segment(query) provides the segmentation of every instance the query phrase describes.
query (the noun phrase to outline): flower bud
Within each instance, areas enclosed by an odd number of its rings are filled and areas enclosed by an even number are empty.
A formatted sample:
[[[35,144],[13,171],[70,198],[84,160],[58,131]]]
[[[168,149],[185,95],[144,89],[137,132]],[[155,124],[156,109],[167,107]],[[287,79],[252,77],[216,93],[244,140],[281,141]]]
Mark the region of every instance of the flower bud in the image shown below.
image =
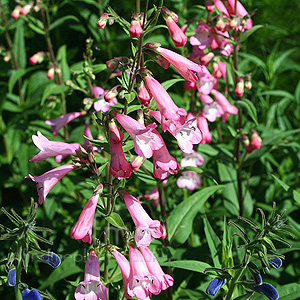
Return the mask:
[[[226,282],[226,280],[220,277],[216,277],[210,282],[208,288],[207,286],[206,292],[208,295],[215,296],[216,294],[219,290]]]
[[[21,5],[17,5],[14,9],[12,13],[11,12],[11,17],[15,19],[18,19],[20,14],[21,9],[22,9]]]
[[[34,5],[34,1],[29,2],[26,6],[25,4],[24,8],[23,6],[19,13],[20,15],[25,16],[27,15],[33,6]]]
[[[138,38],[141,34],[143,32],[142,25],[142,21],[138,13],[134,13],[131,18],[132,18],[131,25],[129,29],[130,37],[133,38]]]
[[[235,89],[235,93],[237,97],[242,97],[244,93],[244,81],[243,77],[240,77],[240,78],[237,84]]]
[[[40,51],[38,52],[29,58],[30,63],[33,65],[37,64],[38,63],[42,63],[44,59],[45,55],[46,54],[42,51]]]
[[[142,156],[137,156],[130,164],[132,170],[137,171],[138,171],[141,165],[145,162],[146,158]]]
[[[262,140],[257,133],[256,130],[252,130],[253,132],[251,139],[251,146],[252,150],[258,149],[260,148],[262,144]]]
[[[97,23],[97,27],[100,29],[103,29],[106,25],[108,18],[108,14],[106,13],[104,13],[99,19]]]
[[[152,94],[151,93],[146,87],[143,81],[141,81],[138,85],[137,90],[138,88],[138,98],[141,105],[143,105],[148,106],[152,98]]]
[[[206,11],[209,13],[213,11],[215,7],[215,5],[211,2],[213,1],[207,1],[206,4]]]
[[[110,103],[118,94],[120,90],[121,86],[119,85],[118,85],[114,87],[105,94],[104,98],[106,102]]]
[[[186,80],[184,85],[184,89],[188,91],[194,91],[196,88],[196,82],[191,82],[187,80]]]
[[[11,57],[11,55],[9,51],[7,51],[4,56],[3,61],[7,63],[8,62],[10,61]]]
[[[54,72],[55,74],[54,70],[54,66],[53,63],[47,73],[47,77],[50,79],[53,79],[54,77]]]

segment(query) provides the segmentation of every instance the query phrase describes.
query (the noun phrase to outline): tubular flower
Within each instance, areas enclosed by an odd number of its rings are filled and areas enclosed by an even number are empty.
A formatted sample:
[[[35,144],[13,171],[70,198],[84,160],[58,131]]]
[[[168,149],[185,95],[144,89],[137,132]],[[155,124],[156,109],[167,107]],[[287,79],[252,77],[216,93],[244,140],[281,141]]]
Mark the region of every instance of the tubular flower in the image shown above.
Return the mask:
[[[143,32],[141,19],[140,18],[138,14],[139,13],[134,13],[131,18],[132,18],[131,24],[129,29],[130,37],[133,38],[138,38],[141,34]]]
[[[256,291],[263,294],[270,300],[275,300],[279,299],[279,295],[276,289],[271,285],[267,283],[261,283],[263,284],[256,285],[253,287],[255,291]]]
[[[146,83],[150,91],[153,96],[161,115],[166,119],[161,118],[161,122],[162,128],[164,131],[166,130],[165,125],[165,119],[169,120],[179,121],[184,125],[185,117],[187,114],[185,110],[177,107],[167,92],[158,81],[148,74],[145,76]]]
[[[194,190],[198,187],[202,185],[202,180],[198,173],[194,171],[184,171],[181,176],[177,179],[177,186],[180,188],[188,188],[186,189],[192,191]]]
[[[207,71],[208,72],[204,72],[197,74],[199,75],[198,90],[201,94],[205,94],[206,95],[210,94],[210,93],[217,83],[217,79]]]
[[[155,129],[157,125],[155,123],[151,124],[146,127],[139,122],[129,116],[120,114],[116,114],[116,118],[121,125],[128,133],[134,140],[134,145],[135,151],[139,156],[143,156],[149,159],[153,155],[153,151],[159,149],[163,146],[164,142],[159,134]]]
[[[221,117],[224,113],[223,109],[222,108],[218,102],[215,101],[210,104],[208,104],[204,105],[203,110],[203,114],[208,121],[213,122],[215,121],[217,117]]]
[[[80,215],[78,220],[75,225],[71,228],[71,236],[73,236],[75,240],[81,239],[83,242],[87,242],[91,245],[92,237],[91,239],[92,232],[92,228],[94,216],[96,209],[99,197],[99,193],[97,193],[92,195],[92,196],[87,202]]]
[[[247,11],[244,7],[240,2],[241,1],[237,1],[236,6],[236,13],[235,11],[235,0],[228,0],[227,3],[227,8],[229,12],[233,15],[235,15],[236,14],[237,16],[244,17],[248,15],[249,17],[246,22],[246,24],[244,27],[245,29],[249,29],[252,28],[253,24],[253,22],[249,15]]]
[[[79,286],[75,290],[74,296],[76,300],[106,300],[108,296],[107,288],[103,285],[100,279],[99,262],[98,258],[95,251],[91,251],[89,256],[87,259],[85,266],[85,274],[84,281],[80,282]]]
[[[18,19],[20,14],[21,9],[22,9],[21,5],[16,5],[12,13],[11,12],[11,17],[15,19]]]
[[[35,161],[38,163],[48,158],[60,155],[74,155],[76,154],[76,150],[79,150],[81,144],[75,143],[70,144],[62,142],[50,141],[38,131],[37,134],[32,136],[33,143],[41,150],[39,153],[29,160],[30,162]]]
[[[117,98],[113,98],[110,102],[105,101],[104,97],[108,91],[109,90],[104,90],[100,87],[93,87],[92,90],[93,96],[98,99],[100,99],[95,102],[94,103],[94,109],[97,111],[107,112],[110,108],[112,106],[116,105],[117,103]]]
[[[24,178],[29,178],[37,184],[37,189],[39,198],[38,202],[39,204],[43,204],[47,195],[53,186],[64,176],[71,171],[77,167],[74,165],[63,165],[49,171],[39,176],[33,176],[30,174]]]
[[[259,135],[258,135],[256,130],[253,130],[253,133],[251,139],[251,149],[254,150],[258,149],[260,148],[262,144],[262,140]]]
[[[282,261],[279,257],[275,257],[275,258],[269,260],[270,263],[276,268],[280,268],[282,265]]]
[[[80,112],[72,112],[61,116],[55,119],[47,120],[44,122],[48,125],[51,125],[51,131],[53,132],[53,136],[56,136],[59,130],[74,119],[82,115],[82,113]]]
[[[22,299],[25,300],[43,300],[43,299],[39,292],[35,289],[29,290],[30,289],[26,289],[22,291]]]
[[[48,254],[45,254],[38,258],[40,259],[54,268],[58,267],[61,263],[61,261],[58,255],[52,252],[48,252]]]
[[[207,121],[205,117],[204,117],[202,113],[199,113],[198,120],[198,127],[202,133],[203,138],[201,142],[201,143],[205,144],[206,143],[211,143],[212,136],[209,130]]]
[[[156,258],[149,248],[145,247],[146,246],[141,246],[140,248],[142,253],[148,269],[153,276],[154,276],[160,281],[162,290],[165,290],[171,286],[173,286],[174,279],[169,275],[164,273]]]
[[[137,172],[142,164],[145,162],[146,158],[142,156],[138,156],[130,163],[131,169]]]
[[[208,295],[215,296],[216,294],[219,290],[226,282],[226,280],[222,278],[218,277],[216,277],[210,282],[208,288],[207,286],[206,292]]]
[[[141,105],[143,105],[148,106],[152,98],[152,96],[151,94],[146,87],[143,81],[141,81],[138,85],[138,98]]]
[[[30,2],[24,6],[22,8],[19,13],[20,15],[25,16],[27,15],[33,6],[34,5],[34,1],[32,1]]]
[[[122,144],[121,143],[124,137],[124,135],[119,129],[113,120],[109,124],[109,143],[111,155],[110,170],[111,174],[117,178],[119,180],[126,178],[124,177],[129,178],[131,175],[131,170],[130,165],[126,159],[122,148]]]
[[[164,237],[165,232],[163,227],[158,220],[152,220],[137,199],[124,191],[123,195],[126,205],[136,227],[135,234],[135,242],[138,247],[142,245],[149,246],[153,238],[159,238]]]
[[[206,49],[211,43],[213,40],[213,32],[212,34],[211,29],[208,25],[201,21],[197,26],[197,28],[193,31],[195,31],[195,35],[190,38],[190,44],[193,46],[198,46],[199,49],[202,50]]]
[[[181,167],[185,167],[189,166],[196,167],[204,164],[204,160],[203,156],[198,153],[194,151],[190,154],[184,154],[184,157],[181,162]]]
[[[12,269],[10,269],[7,276],[7,285],[10,287],[12,287],[16,285],[16,269],[14,268]]]

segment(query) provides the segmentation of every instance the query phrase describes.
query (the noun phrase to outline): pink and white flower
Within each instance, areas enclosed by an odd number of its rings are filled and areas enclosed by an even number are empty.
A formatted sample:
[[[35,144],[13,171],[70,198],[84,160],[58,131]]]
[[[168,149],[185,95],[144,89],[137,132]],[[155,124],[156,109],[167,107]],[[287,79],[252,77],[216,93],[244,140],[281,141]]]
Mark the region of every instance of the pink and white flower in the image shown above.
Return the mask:
[[[200,114],[199,112],[198,119],[198,127],[202,133],[203,137],[201,143],[205,144],[206,143],[211,143],[212,137],[212,136],[209,130],[208,124],[206,119],[201,112]]]
[[[198,173],[194,171],[184,171],[181,176],[177,179],[177,186],[180,188],[186,188],[191,191],[195,190],[198,187],[202,185],[202,180]]]
[[[111,107],[117,104],[117,98],[114,97],[110,102],[105,101],[104,97],[108,91],[109,90],[104,90],[100,87],[93,87],[92,90],[92,92],[95,98],[98,99],[100,99],[95,102],[94,103],[94,109],[97,111],[107,112],[110,108]]]
[[[198,91],[202,94],[206,94],[206,95],[210,94],[211,90],[214,88],[217,83],[217,79],[207,71],[207,72],[198,73],[199,77],[198,87]]]
[[[190,44],[193,46],[198,46],[200,50],[203,50],[207,48],[211,43],[213,39],[213,34],[210,27],[208,25],[201,21],[197,26],[197,28],[193,31],[195,31],[195,35],[190,38]]]
[[[181,162],[181,167],[185,167],[189,166],[196,167],[202,165],[204,163],[204,159],[203,156],[198,153],[194,151],[190,154],[184,154],[184,157]]]
[[[208,121],[213,122],[215,121],[217,117],[221,117],[224,113],[223,109],[222,108],[219,104],[219,103],[215,101],[209,104],[204,105],[203,110],[203,114]]]

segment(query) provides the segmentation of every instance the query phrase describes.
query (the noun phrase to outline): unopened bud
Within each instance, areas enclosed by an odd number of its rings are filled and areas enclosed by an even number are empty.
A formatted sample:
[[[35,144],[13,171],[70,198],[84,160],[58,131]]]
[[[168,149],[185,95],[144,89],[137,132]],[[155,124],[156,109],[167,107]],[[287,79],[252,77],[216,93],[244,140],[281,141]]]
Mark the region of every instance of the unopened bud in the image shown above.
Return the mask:
[[[188,91],[192,91],[196,90],[196,84],[195,82],[191,82],[187,80],[186,80],[184,85],[184,89]]]
[[[244,81],[243,77],[240,77],[240,78],[237,84],[235,89],[235,93],[237,97],[242,97],[244,93]]]
[[[46,54],[42,51],[40,51],[38,52],[29,58],[30,63],[33,65],[37,64],[38,63],[42,63],[44,59],[45,55]]]
[[[119,85],[118,85],[114,87],[105,94],[104,98],[106,102],[110,103],[118,94],[120,90],[121,86]]]
[[[218,63],[214,62],[213,65],[213,76],[217,78],[218,78],[222,77],[222,73],[219,67]]]
[[[145,162],[146,158],[142,156],[137,156],[130,164],[132,170],[137,171],[138,171],[141,165]]]
[[[222,18],[220,18],[217,22],[215,26],[217,29],[223,32],[224,32],[226,27],[224,22]]]
[[[251,139],[251,147],[253,150],[258,149],[260,148],[262,144],[262,140],[259,135],[258,135],[256,130],[252,130],[253,132]]]
[[[138,98],[141,105],[143,105],[148,106],[152,98],[152,94],[151,93],[146,87],[143,81],[141,81],[138,85]]]
[[[11,57],[11,55],[9,51],[7,51],[4,56],[3,61],[7,63],[8,62],[10,61]]]
[[[23,7],[22,8],[19,13],[21,14],[19,15],[25,16],[27,15],[33,6],[34,5],[34,1],[29,2],[27,5],[26,5]]]
[[[97,23],[97,27],[101,29],[105,27],[108,19],[108,14],[106,13],[104,13],[99,19]]]
[[[55,74],[54,69],[54,65],[52,65],[48,71],[47,73],[47,77],[50,79],[53,79],[54,77],[54,72]]]
[[[211,60],[213,59],[214,55],[214,53],[210,52],[207,53],[203,56],[200,58],[200,62],[204,64],[204,65],[208,65]]]
[[[213,11],[215,7],[215,6],[211,1],[207,1],[206,4],[206,11],[209,13]]]
[[[22,9],[21,5],[17,5],[14,9],[12,13],[11,12],[11,17],[15,19],[18,19],[20,14],[21,9]]]

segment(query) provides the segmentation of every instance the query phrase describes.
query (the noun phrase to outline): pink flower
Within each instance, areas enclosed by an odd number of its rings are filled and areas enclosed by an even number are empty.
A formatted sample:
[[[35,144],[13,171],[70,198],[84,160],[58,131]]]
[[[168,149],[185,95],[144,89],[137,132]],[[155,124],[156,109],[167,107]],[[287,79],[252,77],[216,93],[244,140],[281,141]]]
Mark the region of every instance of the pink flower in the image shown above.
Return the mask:
[[[99,262],[98,257],[93,249],[87,259],[85,266],[85,276],[84,281],[80,282],[79,286],[76,288],[74,296],[76,300],[107,300],[108,296],[107,288],[103,285],[100,279]]]
[[[97,22],[97,26],[99,29],[103,29],[106,26],[108,18],[108,14],[106,13],[104,13],[104,15],[103,13]]]
[[[213,11],[215,7],[213,3],[211,1],[207,1],[206,4],[206,11],[209,13]]]
[[[191,82],[197,82],[198,80],[198,76],[197,78],[196,73],[202,72],[203,68],[199,65],[179,54],[170,50],[163,48],[159,47],[155,49],[160,53],[160,55],[168,61],[180,74],[183,77],[187,80]]]
[[[49,171],[39,176],[33,176],[30,174],[24,178],[29,178],[37,184],[37,190],[39,198],[38,202],[39,204],[43,204],[45,200],[47,195],[53,186],[64,176],[71,171],[77,167],[74,165],[63,165]]]
[[[236,8],[236,13],[235,10],[235,1],[237,0],[228,0],[227,4],[227,8],[229,12],[233,15],[237,15],[238,16],[243,17],[248,15],[249,17],[246,22],[245,29],[249,29],[252,28],[253,24],[253,22],[250,17],[247,11],[244,7],[240,2],[241,1],[237,1]]]
[[[146,87],[143,81],[141,81],[138,85],[138,98],[141,105],[143,105],[148,106],[152,98],[152,96],[148,89]]]
[[[170,275],[164,273],[158,262],[156,258],[149,248],[145,247],[146,246],[141,246],[140,248],[142,253],[148,269],[153,276],[154,276],[160,281],[162,290],[165,290],[171,286],[173,286],[174,280]]]
[[[211,43],[213,39],[213,32],[212,34],[211,29],[208,25],[201,21],[198,25],[196,29],[193,31],[195,31],[195,35],[190,38],[190,44],[193,46],[198,46],[200,50],[203,50],[207,48]]]
[[[185,120],[185,117],[187,114],[185,110],[177,107],[167,92],[158,81],[148,74],[147,74],[146,78],[145,76],[146,83],[150,91],[153,96],[159,110],[161,114],[164,118],[162,118],[160,124],[161,122],[162,128],[165,132],[166,130],[165,123],[165,119],[177,121],[179,121],[183,124]]]
[[[30,63],[33,65],[37,64],[38,63],[42,63],[44,59],[45,55],[46,54],[42,51],[40,51],[38,52],[29,58]]]
[[[71,228],[71,236],[73,236],[75,240],[81,239],[83,242],[87,242],[91,245],[92,237],[91,239],[92,231],[93,221],[99,197],[99,193],[97,193],[92,195],[92,196],[87,202],[79,217],[79,218],[75,225]]]
[[[144,195],[144,199],[145,198],[148,200],[152,199],[152,200],[151,204],[155,207],[158,207],[159,205],[159,197],[158,186],[156,186],[158,185],[154,186],[151,192],[147,194]]]
[[[148,269],[145,261],[143,256],[139,250],[130,245],[129,248],[129,254],[132,270],[132,277],[128,284],[127,290],[129,296],[133,297],[135,296],[139,300],[149,299],[152,293],[156,295],[160,293],[162,288],[160,280],[158,279],[156,275],[150,273]]]
[[[154,151],[153,156],[153,168],[154,166],[153,173],[154,177],[161,179],[166,179],[169,173],[173,174],[177,174],[179,170],[179,166],[175,158],[170,155],[166,146],[164,145],[163,147],[158,150]]]
[[[240,78],[236,86],[235,90],[235,94],[236,96],[241,98],[243,96],[244,92],[244,81],[243,77],[240,77]]]
[[[112,106],[116,105],[117,103],[117,98],[113,98],[110,102],[106,102],[104,98],[105,94],[109,91],[105,90],[104,90],[100,87],[93,87],[92,90],[92,92],[95,98],[100,99],[95,102],[94,103],[94,109],[97,111],[107,112],[110,108]]]
[[[260,148],[262,144],[262,140],[258,134],[257,134],[256,130],[253,130],[253,133],[251,139],[251,146],[252,150],[255,150]]]
[[[138,156],[130,163],[131,169],[137,172],[142,164],[145,162],[146,158],[143,156]]]
[[[189,154],[184,154],[184,157],[181,162],[181,167],[185,167],[189,166],[196,167],[202,165],[204,163],[204,159],[203,156],[198,153],[194,151],[193,153]]]
[[[121,125],[128,133],[134,140],[134,145],[135,151],[139,156],[143,156],[149,159],[153,155],[153,151],[160,149],[163,145],[163,141],[159,133],[155,130],[156,126],[156,123],[151,124],[146,127],[139,122],[129,116],[120,114],[116,114],[116,118]]]
[[[194,171],[184,171],[181,176],[177,179],[177,186],[180,188],[186,188],[191,191],[195,190],[198,187],[202,185],[202,180],[198,173]]]
[[[76,118],[82,115],[82,113],[80,112],[71,112],[73,113],[68,113],[59,117],[55,119],[47,120],[44,122],[48,125],[51,125],[51,131],[53,132],[53,136],[56,136],[59,130],[71,121]]]
[[[208,95],[217,83],[217,82],[216,78],[207,71],[208,72],[204,72],[197,74],[199,75],[198,90],[200,93]]]
[[[125,178],[129,178],[131,175],[131,170],[130,165],[126,159],[122,148],[122,144],[121,143],[124,137],[124,134],[122,133],[114,122],[115,121],[111,121],[109,124],[109,143],[111,155],[110,170],[111,174],[117,178],[119,180],[121,180]]]
[[[135,242],[138,247],[142,245],[149,246],[153,238],[158,238],[165,237],[165,232],[163,227],[158,220],[152,220],[137,199],[124,191],[123,195],[125,203],[136,227],[135,234]]]
[[[226,8],[222,2],[221,0],[214,0],[214,3],[216,7],[223,15],[224,16],[228,18],[230,18],[230,16]]]
[[[33,143],[38,147],[41,151],[31,159],[28,161],[35,161],[38,163],[48,158],[60,155],[74,155],[76,154],[76,150],[79,150],[81,144],[75,143],[70,144],[62,142],[50,141],[38,131],[37,136],[35,135],[32,136]]]
[[[203,105],[205,105],[213,103],[213,100],[209,95],[203,94],[198,95],[200,96],[200,99]]]
[[[201,112],[200,114],[199,112],[198,121],[198,127],[202,133],[203,137],[201,143],[205,144],[206,143],[211,143],[212,136],[210,132],[209,131],[208,124],[206,119]]]
[[[222,93],[219,92],[213,89],[211,92],[215,97],[217,101],[223,110],[224,114],[223,113],[222,118],[223,122],[225,122],[230,114],[236,114],[238,113],[238,109],[234,106],[232,106]]]
[[[188,91],[192,91],[196,90],[196,86],[197,87],[195,82],[191,82],[187,80],[186,80],[184,85],[184,89]]]
[[[11,12],[11,17],[15,19],[18,19],[20,14],[21,9],[22,9],[21,5],[16,5],[12,13]]]
[[[34,1],[32,1],[27,4],[28,5],[23,6],[21,10],[20,11],[20,15],[25,16],[27,15],[33,6],[34,5]]]
[[[132,16],[132,18],[131,25],[129,29],[130,37],[133,38],[138,38],[141,34],[143,32],[141,19],[137,13],[134,13]]]
[[[213,122],[215,121],[217,117],[221,117],[224,113],[223,109],[222,108],[218,102],[215,101],[209,104],[204,105],[203,110],[203,114],[208,121]]]
[[[47,78],[49,79],[53,79],[55,74],[54,66],[53,63],[47,73]]]

